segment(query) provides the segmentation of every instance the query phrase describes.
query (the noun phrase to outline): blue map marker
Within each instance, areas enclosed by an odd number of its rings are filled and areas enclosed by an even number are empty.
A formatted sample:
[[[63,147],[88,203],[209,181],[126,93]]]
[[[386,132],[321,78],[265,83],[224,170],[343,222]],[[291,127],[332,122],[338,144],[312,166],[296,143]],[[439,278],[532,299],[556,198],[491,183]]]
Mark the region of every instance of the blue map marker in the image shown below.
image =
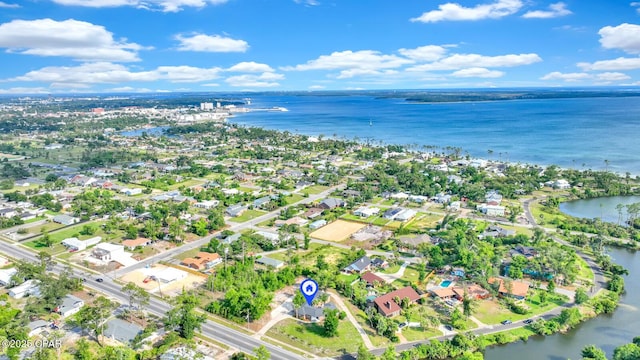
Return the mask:
[[[318,286],[317,282],[311,279],[307,279],[302,282],[300,286],[300,290],[303,295],[307,301],[308,305],[312,306],[312,302],[316,295],[318,291]]]

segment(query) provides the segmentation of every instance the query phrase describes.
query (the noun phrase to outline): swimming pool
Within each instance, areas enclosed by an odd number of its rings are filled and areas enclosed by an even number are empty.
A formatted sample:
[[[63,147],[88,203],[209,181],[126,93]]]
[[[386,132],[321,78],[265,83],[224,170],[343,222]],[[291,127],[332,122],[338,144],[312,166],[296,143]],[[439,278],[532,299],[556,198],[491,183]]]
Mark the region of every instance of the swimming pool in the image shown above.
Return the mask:
[[[440,283],[441,288],[442,287],[445,288],[449,286],[452,282],[451,280],[445,280]]]

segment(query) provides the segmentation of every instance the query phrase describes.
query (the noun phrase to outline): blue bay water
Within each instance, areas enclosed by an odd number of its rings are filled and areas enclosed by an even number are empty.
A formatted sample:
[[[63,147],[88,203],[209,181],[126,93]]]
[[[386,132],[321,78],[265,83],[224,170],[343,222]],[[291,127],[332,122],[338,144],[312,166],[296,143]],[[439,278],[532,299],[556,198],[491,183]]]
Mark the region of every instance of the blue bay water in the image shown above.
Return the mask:
[[[545,165],[553,164],[579,169],[605,169],[605,160],[609,161],[608,169],[620,173],[640,174],[640,97],[545,99],[446,103],[411,103],[401,99],[380,99],[365,95],[301,95],[257,94],[251,96],[251,108],[286,107],[289,112],[253,112],[236,115],[231,122],[310,135],[334,136],[388,144],[417,144],[416,150],[424,150],[423,146],[437,146],[441,152],[446,146],[463,148],[462,154],[498,160]]]

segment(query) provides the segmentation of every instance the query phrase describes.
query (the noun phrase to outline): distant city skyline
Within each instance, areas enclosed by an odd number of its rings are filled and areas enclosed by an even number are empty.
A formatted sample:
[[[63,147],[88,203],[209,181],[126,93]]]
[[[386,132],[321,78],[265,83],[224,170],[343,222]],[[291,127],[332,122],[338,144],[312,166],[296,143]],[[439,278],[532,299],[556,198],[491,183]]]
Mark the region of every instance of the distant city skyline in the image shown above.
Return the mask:
[[[0,94],[110,93],[115,92],[346,90],[369,89],[411,89],[618,86],[640,86],[640,1],[461,0],[408,0],[404,1],[374,0],[0,0]]]

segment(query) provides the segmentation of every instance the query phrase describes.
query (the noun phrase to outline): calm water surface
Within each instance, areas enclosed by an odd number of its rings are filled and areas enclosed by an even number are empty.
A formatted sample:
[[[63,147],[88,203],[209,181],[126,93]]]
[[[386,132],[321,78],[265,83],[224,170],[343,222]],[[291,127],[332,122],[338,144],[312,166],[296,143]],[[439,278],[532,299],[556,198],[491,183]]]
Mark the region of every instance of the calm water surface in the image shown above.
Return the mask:
[[[595,219],[596,218],[600,218],[604,221],[623,225],[627,217],[626,211],[622,208],[622,215],[619,214],[615,207],[619,204],[627,205],[640,202],[640,196],[617,196],[613,197],[604,197],[589,199],[578,200],[560,203],[560,210],[564,213],[574,217]]]
[[[425,146],[439,146],[439,151],[449,146],[460,147],[472,156],[544,165],[555,164],[565,167],[605,169],[605,159],[610,162],[609,170],[624,173],[640,174],[640,141],[636,141],[640,133],[640,101],[637,97],[617,98],[544,99],[426,104],[422,103],[410,103],[402,99],[379,99],[365,95],[352,95],[320,96],[311,94],[303,96],[272,94],[258,94],[252,97],[252,108],[286,107],[289,112],[252,112],[238,115],[230,120],[236,123],[311,135],[336,136],[367,141],[400,144],[414,144],[419,151]]]

